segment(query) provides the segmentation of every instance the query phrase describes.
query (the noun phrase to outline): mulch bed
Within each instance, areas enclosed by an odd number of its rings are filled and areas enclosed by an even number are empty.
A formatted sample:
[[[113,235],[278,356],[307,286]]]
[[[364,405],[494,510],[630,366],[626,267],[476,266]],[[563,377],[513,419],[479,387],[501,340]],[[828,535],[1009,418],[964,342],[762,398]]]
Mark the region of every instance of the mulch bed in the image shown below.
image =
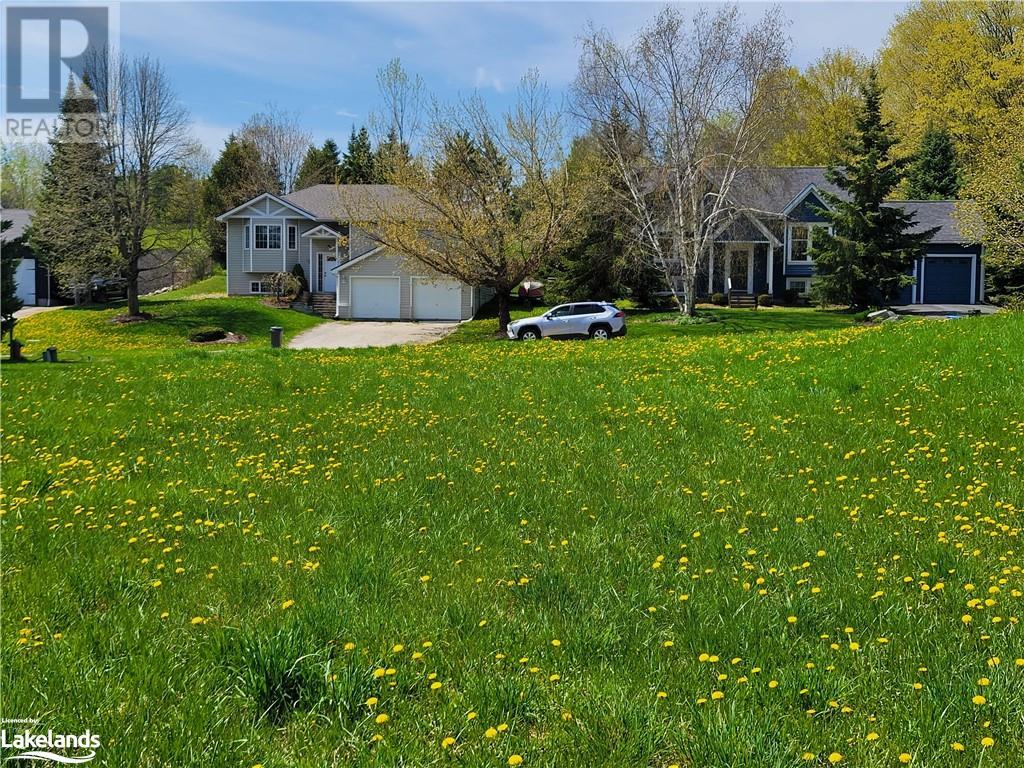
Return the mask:
[[[190,341],[191,344],[202,345],[235,344],[246,342],[248,339],[245,335],[228,332],[224,338],[208,341]]]

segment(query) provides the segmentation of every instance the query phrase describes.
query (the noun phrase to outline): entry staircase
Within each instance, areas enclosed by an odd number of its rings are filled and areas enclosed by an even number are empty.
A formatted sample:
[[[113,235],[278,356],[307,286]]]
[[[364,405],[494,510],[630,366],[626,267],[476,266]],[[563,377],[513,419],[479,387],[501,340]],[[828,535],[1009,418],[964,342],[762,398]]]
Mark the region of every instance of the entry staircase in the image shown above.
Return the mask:
[[[756,296],[752,294],[733,290],[728,293],[728,303],[730,308],[741,308],[756,309],[757,305]]]
[[[326,292],[314,292],[302,291],[291,304],[291,308],[299,311],[318,315],[327,318],[334,318],[336,314],[336,298],[334,293]]]

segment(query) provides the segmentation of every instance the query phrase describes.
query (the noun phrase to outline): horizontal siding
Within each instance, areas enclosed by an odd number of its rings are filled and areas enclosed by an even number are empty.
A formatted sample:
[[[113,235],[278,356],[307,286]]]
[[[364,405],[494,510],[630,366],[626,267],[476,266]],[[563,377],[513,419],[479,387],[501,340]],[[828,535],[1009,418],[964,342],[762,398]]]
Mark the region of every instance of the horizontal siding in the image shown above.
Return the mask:
[[[440,275],[416,260],[391,252],[385,252],[368,258],[338,273],[338,294],[339,298],[338,317],[346,319],[351,318],[351,279],[355,277],[400,277],[400,320],[412,320],[412,277],[438,277],[442,279],[451,279]],[[461,300],[461,311],[462,319],[469,319],[475,313],[473,290],[467,285],[463,284]]]

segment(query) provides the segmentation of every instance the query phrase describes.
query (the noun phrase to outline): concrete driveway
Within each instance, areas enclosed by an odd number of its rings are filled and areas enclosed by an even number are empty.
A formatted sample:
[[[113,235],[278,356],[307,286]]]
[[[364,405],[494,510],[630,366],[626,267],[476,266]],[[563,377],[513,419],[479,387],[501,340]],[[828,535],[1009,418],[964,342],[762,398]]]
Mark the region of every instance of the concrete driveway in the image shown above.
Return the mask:
[[[894,312],[905,315],[926,316],[969,315],[975,313],[986,314],[992,314],[998,311],[998,308],[991,305],[981,304],[972,305],[962,304],[913,304],[889,307]]]
[[[14,315],[16,319],[23,319],[38,314],[63,309],[63,306],[57,305],[59,306],[29,306],[16,311]]]
[[[428,344],[446,336],[458,326],[458,322],[393,322],[361,321],[350,322],[334,321],[324,323],[301,333],[287,341],[287,347],[294,349],[327,349],[381,347],[406,344]]]

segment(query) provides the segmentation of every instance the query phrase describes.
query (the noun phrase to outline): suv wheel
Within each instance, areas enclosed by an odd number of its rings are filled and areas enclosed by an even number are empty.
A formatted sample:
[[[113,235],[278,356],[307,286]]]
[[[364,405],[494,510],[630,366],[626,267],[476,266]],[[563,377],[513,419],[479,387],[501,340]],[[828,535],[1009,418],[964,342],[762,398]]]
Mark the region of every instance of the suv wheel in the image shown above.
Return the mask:
[[[539,331],[535,328],[529,327],[520,331],[519,335],[519,339],[523,341],[533,341],[541,338]]]
[[[591,327],[589,335],[591,339],[603,341],[610,340],[611,338],[611,332],[607,325],[597,325],[592,327]]]

